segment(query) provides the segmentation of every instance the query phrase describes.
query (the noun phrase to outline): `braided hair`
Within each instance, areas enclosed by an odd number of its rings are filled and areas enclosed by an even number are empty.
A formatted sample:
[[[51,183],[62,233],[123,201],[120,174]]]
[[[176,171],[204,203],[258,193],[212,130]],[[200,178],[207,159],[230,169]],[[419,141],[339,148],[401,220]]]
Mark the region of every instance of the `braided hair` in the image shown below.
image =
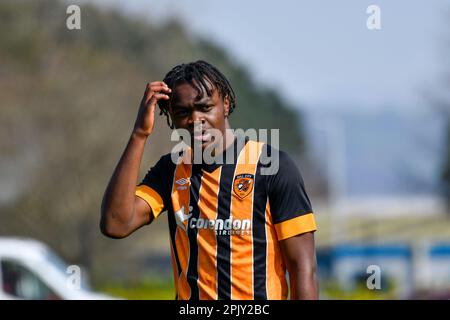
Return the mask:
[[[217,89],[219,94],[223,98],[228,97],[230,103],[229,114],[231,114],[235,107],[235,94],[229,82],[223,74],[215,67],[202,59],[191,63],[177,65],[168,72],[163,80],[172,91],[173,92],[176,85],[183,83],[188,83],[194,87],[199,94],[205,91],[208,96],[211,96],[212,91],[206,82],[208,82],[212,87]],[[170,100],[161,100],[157,102],[160,109],[160,115],[164,114],[167,118],[167,122],[170,128],[174,128],[173,123],[170,122],[169,108],[172,96]]]

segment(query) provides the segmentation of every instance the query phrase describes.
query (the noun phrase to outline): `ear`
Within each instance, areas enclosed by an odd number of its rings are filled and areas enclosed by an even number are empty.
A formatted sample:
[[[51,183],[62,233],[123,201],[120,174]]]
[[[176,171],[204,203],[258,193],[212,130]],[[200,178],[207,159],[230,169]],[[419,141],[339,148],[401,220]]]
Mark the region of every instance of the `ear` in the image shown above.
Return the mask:
[[[226,95],[224,99],[224,114],[226,118],[229,116],[230,112],[229,113],[230,109],[230,100],[228,95]]]
[[[173,129],[175,128],[174,124],[173,111],[171,103],[170,102],[172,101],[169,101],[168,112],[166,116],[167,118],[167,123],[170,128]]]

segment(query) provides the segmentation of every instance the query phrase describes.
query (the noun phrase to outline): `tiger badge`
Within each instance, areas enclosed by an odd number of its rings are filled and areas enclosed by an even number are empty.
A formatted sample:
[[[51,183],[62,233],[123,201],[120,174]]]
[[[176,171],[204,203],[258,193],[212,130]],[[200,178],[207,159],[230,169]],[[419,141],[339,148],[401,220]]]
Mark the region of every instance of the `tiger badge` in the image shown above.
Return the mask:
[[[234,192],[241,200],[248,196],[252,191],[253,189],[254,179],[254,175],[250,174],[240,174],[235,177],[233,187]]]

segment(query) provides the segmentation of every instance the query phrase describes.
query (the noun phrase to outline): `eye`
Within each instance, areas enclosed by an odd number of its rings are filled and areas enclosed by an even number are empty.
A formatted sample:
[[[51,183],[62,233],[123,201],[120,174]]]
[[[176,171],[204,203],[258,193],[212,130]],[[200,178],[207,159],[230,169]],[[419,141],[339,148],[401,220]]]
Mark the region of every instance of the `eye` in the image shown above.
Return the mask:
[[[201,110],[202,108],[202,111],[206,112],[211,110],[212,109],[214,105],[202,105]]]

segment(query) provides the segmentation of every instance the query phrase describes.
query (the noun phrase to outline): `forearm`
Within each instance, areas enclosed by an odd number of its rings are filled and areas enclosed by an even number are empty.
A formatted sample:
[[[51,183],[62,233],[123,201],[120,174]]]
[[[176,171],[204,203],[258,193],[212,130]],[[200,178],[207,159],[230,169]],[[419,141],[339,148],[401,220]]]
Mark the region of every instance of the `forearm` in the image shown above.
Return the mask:
[[[119,228],[122,229],[126,227],[133,218],[135,202],[135,190],[139,172],[139,169],[147,137],[133,133],[130,138],[126,147],[115,169],[104,194],[101,212],[101,228],[104,233],[114,233],[114,230]]]
[[[312,269],[308,270],[292,270],[289,272],[290,286],[290,296],[291,300],[314,300],[318,299],[318,284],[315,270]]]
[[[314,238],[313,232],[307,232],[284,240],[280,242],[284,260],[288,270],[290,283],[291,300],[300,299],[318,299],[318,283],[316,275],[317,265],[315,253]]]

